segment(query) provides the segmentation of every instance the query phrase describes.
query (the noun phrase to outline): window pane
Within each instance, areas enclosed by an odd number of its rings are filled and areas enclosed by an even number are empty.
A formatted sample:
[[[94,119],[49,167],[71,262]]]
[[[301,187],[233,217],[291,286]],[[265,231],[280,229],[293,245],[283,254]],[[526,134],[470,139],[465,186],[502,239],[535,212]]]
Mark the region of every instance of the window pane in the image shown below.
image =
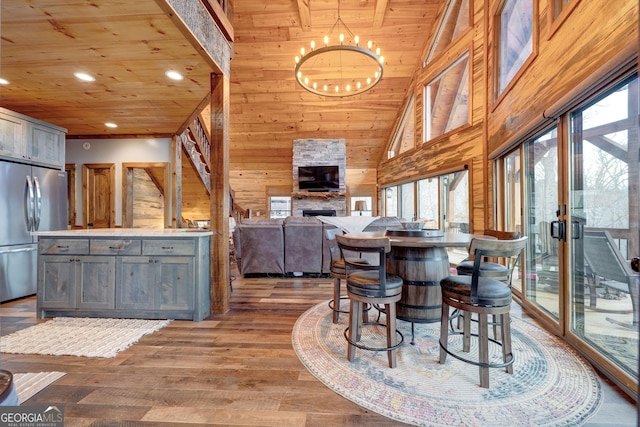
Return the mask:
[[[468,53],[460,58],[441,74],[425,86],[425,142],[430,140],[464,125],[468,123],[469,119],[468,93],[469,89],[468,67]]]
[[[469,233],[469,208],[468,175],[467,170],[453,173],[443,176],[441,180],[442,188],[441,193],[443,197],[442,204],[445,215],[446,223],[446,231]]]
[[[532,52],[533,46],[532,42],[533,36],[533,0],[507,0],[500,14],[499,37],[499,50],[498,91],[498,95],[501,94]]]
[[[469,27],[469,0],[450,0],[447,5],[445,10],[444,17],[439,24],[436,36],[425,61],[425,66],[434,58],[448,47],[465,29]]]
[[[470,233],[469,222],[469,205],[468,174],[466,170],[445,175],[440,178],[441,188],[441,213],[445,227],[445,231],[453,232]],[[466,248],[447,248],[450,261],[454,265],[466,258],[468,255]]]
[[[409,183],[400,185],[401,206],[399,215],[403,218],[409,221],[413,220],[415,216],[415,205],[414,201],[415,197],[414,190],[414,183]]]
[[[520,165],[520,150],[516,151],[506,156],[504,160],[504,177],[505,181],[504,186],[504,200],[503,200],[505,216],[505,231],[518,231],[523,232],[521,221],[521,185],[520,180],[521,176]],[[512,283],[512,287],[521,292],[522,292],[522,276],[513,275]]]
[[[638,290],[640,279],[629,267],[629,259],[640,254],[639,200],[640,194],[640,148],[637,119],[640,108],[638,100],[638,79],[635,77],[590,105],[573,113],[571,117],[572,138],[571,143],[570,219],[571,281],[571,331],[620,368],[635,378],[638,374]]]
[[[437,178],[429,178],[418,181],[418,220],[425,223],[425,228],[439,229],[439,179]]]
[[[551,316],[554,320],[559,321],[559,283],[558,240],[551,237],[550,231],[552,222],[558,219],[557,211],[559,202],[558,185],[558,152],[557,127],[553,129],[543,135],[525,144],[524,156],[525,174],[525,233],[528,237],[526,256],[528,272],[526,290],[526,299]]]
[[[388,152],[388,158],[392,158],[399,154],[407,151],[415,147],[415,141],[414,137],[415,133],[415,128],[414,124],[415,112],[414,100],[412,96],[403,114],[402,119],[394,136]]]
[[[385,210],[385,216],[398,216],[398,186],[389,187],[384,190]]]
[[[568,9],[569,3],[570,5],[570,0],[554,0],[552,1],[553,5],[553,17],[554,19],[558,17],[564,10]]]
[[[273,196],[269,198],[270,208],[270,218],[285,218],[291,215],[291,197],[287,196]]]

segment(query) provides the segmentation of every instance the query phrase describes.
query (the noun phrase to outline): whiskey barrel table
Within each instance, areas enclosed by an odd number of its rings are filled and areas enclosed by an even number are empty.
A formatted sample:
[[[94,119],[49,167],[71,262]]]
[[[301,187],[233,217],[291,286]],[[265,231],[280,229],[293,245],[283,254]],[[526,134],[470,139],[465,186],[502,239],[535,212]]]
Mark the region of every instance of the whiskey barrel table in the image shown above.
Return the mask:
[[[399,231],[389,230],[388,234],[391,242],[391,250],[387,258],[387,271],[402,277],[404,281],[401,300],[397,304],[397,319],[416,323],[440,322],[442,297],[440,287],[440,280],[450,274],[450,266],[447,251],[447,247],[460,247],[467,248],[474,235],[466,233],[443,233],[439,235],[424,237],[413,237],[410,229],[404,236]]]
[[[390,238],[391,250],[387,257],[387,272],[400,276],[403,280],[402,294],[401,299],[396,305],[396,318],[405,321],[412,322],[412,344],[414,323],[431,323],[440,321],[442,298],[440,284],[440,280],[448,275],[450,267],[447,248],[452,247],[468,248],[473,237],[493,238],[488,236],[465,233],[440,232],[433,235],[427,231],[420,233],[416,230],[401,230],[391,229],[384,232],[369,232],[351,233],[358,237],[379,237],[385,235]]]

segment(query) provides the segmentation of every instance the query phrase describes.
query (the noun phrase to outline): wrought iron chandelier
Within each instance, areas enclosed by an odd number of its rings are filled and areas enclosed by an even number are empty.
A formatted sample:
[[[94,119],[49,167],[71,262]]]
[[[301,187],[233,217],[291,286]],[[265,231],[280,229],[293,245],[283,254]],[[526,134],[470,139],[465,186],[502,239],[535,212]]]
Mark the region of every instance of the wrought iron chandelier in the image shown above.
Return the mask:
[[[323,46],[317,48],[314,40],[310,41],[310,50],[306,51],[304,47],[300,49],[300,56],[295,56],[295,77],[299,84],[306,90],[315,94],[330,97],[346,97],[356,95],[372,89],[382,78],[384,67],[384,58],[380,53],[380,48],[373,49],[373,41],[368,41],[366,47],[362,47],[358,36],[353,34],[340,16],[340,1],[338,1],[338,17],[328,34],[324,36]],[[331,36],[335,31],[340,33],[336,40],[331,40]],[[339,43],[331,45],[331,41]]]

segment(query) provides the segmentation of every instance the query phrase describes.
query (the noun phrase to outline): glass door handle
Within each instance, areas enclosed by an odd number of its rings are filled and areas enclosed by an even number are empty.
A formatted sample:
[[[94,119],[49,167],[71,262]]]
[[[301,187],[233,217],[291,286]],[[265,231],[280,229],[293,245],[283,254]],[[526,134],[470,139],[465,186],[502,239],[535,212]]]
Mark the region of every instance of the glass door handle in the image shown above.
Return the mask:
[[[558,240],[565,241],[566,239],[566,221],[562,220],[557,221],[552,221],[550,225],[550,237],[554,238]]]

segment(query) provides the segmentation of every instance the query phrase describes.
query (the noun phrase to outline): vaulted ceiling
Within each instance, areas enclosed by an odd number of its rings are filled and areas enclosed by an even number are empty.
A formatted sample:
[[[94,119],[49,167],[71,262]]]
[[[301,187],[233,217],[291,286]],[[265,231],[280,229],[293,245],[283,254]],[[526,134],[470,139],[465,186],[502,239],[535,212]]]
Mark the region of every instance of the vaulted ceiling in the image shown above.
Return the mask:
[[[0,106],[67,128],[71,137],[118,137],[172,135],[202,106],[209,92],[211,67],[188,41],[155,0],[102,0],[2,0],[0,76],[11,83],[0,87]],[[232,161],[278,161],[291,155],[292,140],[303,138],[346,138],[351,167],[375,167],[382,154],[429,36],[443,0],[340,0],[340,16],[352,32],[378,43],[385,58],[384,78],[372,91],[352,97],[335,99],[312,94],[298,86],[294,77],[294,56],[313,39],[320,40],[337,20],[338,0],[234,0],[233,20],[234,41],[230,80]],[[89,83],[77,80],[73,75],[77,70],[92,74],[97,81]],[[186,77],[180,82],[171,81],[163,74],[170,69],[182,72]],[[106,128],[104,122],[117,123],[116,129]]]
[[[265,162],[291,161],[292,140],[311,138],[345,138],[347,146],[347,164],[349,168],[375,168],[382,157],[412,78],[421,61],[422,54],[444,0],[317,0],[273,0],[264,2],[241,0],[234,4],[235,56],[231,62],[231,118],[232,162],[252,162],[259,157]],[[296,83],[294,72],[294,58],[302,47],[308,48],[312,39],[319,44],[337,20],[340,3],[340,16],[349,29],[363,40],[373,40],[381,48],[385,63],[383,80],[370,91],[359,95],[339,99],[320,96],[306,91]]]

